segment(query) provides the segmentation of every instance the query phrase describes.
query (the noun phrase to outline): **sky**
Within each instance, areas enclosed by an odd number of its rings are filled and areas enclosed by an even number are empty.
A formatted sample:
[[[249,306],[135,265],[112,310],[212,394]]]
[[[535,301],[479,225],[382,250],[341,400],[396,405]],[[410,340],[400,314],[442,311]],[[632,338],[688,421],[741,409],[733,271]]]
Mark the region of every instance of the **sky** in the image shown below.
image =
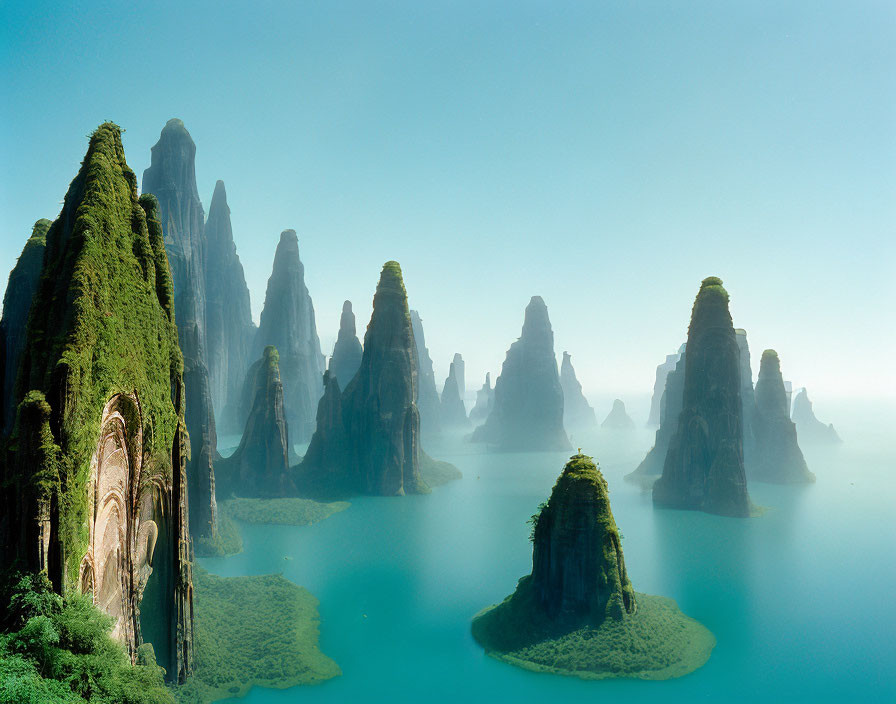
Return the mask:
[[[557,356],[568,349],[587,394],[628,398],[651,392],[656,366],[685,340],[692,301],[704,276],[720,275],[730,294],[734,325],[747,329],[756,373],[762,349],[777,349],[785,377],[820,398],[862,395],[896,398],[896,292],[896,4],[890,1],[488,2],[55,2],[8,0],[0,3],[0,272],[11,270],[35,219],[56,216],[95,126],[109,119],[123,126],[127,161],[140,177],[166,120],[181,117],[197,145],[196,173],[206,211],[217,179],[225,181],[235,235],[257,320],[280,231],[296,229],[325,354],[333,349],[343,299],[352,299],[363,335],[381,265],[392,258],[401,263],[412,309],[420,310],[439,385],[455,351],[464,354],[468,392],[499,369],[532,294],[544,297],[554,326]]]

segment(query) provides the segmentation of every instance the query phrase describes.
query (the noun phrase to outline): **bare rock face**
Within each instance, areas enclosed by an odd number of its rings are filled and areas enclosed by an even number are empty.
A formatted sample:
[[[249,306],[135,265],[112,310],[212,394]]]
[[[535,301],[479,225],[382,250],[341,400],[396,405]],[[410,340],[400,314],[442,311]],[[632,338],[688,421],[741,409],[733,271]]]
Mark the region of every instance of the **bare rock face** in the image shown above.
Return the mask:
[[[471,441],[488,443],[501,450],[518,451],[532,451],[568,449],[570,444],[563,426],[564,401],[554,352],[553,335],[546,305],[540,297],[534,296],[527,307],[521,337],[510,346],[495,386],[495,400],[493,409],[485,423],[474,431]]]
[[[189,442],[187,469],[190,485],[193,489],[190,499],[194,521],[193,529],[195,539],[214,540],[217,533],[217,509],[214,497],[214,459],[217,454],[214,411],[206,352],[206,266],[208,261],[205,237],[204,211],[198,195],[195,173],[195,144],[181,120],[171,118],[163,129],[159,140],[152,148],[151,165],[143,173],[143,192],[153,194],[158,202],[160,220],[174,288],[174,314],[183,353],[186,389],[186,424]]]
[[[356,323],[352,308],[351,301],[345,301],[343,305],[338,336],[334,347],[329,366],[330,375],[338,382],[340,388],[344,389],[352,380],[360,367],[362,355],[362,346],[356,335]]]
[[[219,462],[219,475],[229,490],[241,496],[270,498],[296,495],[297,491],[289,465],[289,437],[288,424],[284,410],[284,396],[279,367],[279,353],[274,347],[268,346],[265,350],[261,363],[252,367],[256,370],[252,408],[240,444],[232,456]]]
[[[826,444],[838,444],[842,441],[831,423],[827,425],[817,419],[814,413],[812,403],[809,399],[806,389],[802,388],[794,399],[792,417],[797,429],[800,439],[804,442],[821,445]]]
[[[46,245],[46,234],[52,222],[45,218],[36,222],[19,258],[9,277],[3,300],[2,318],[0,318],[0,389],[0,437],[11,433],[15,415],[13,404],[16,380],[25,343],[27,323],[33,297],[39,282]]]
[[[570,459],[556,483],[548,501],[534,519],[532,586],[535,604],[551,619],[568,626],[602,622],[605,618],[620,619],[637,611],[635,594],[625,568],[620,536],[610,508],[607,483],[591,458],[578,453]]]
[[[580,429],[594,427],[596,423],[595,413],[582,392],[582,387],[576,376],[575,371],[571,363],[571,356],[564,350],[560,373],[560,381],[563,392],[564,408],[564,427],[569,428],[576,428]]]
[[[418,382],[418,395],[417,404],[420,415],[421,433],[425,436],[431,436],[438,435],[441,430],[441,402],[436,386],[432,360],[425,343],[425,337],[421,319],[417,311],[411,309],[410,313],[417,354]]]
[[[748,473],[756,460],[757,446],[757,440],[755,426],[757,412],[756,401],[753,383],[751,360],[746,331],[739,328],[735,330],[739,353],[741,385],[741,398],[743,410],[744,439],[743,443],[744,449],[744,463]]]
[[[797,441],[797,430],[789,415],[789,408],[778,356],[774,350],[765,350],[762,356],[759,376],[755,391],[756,403],[756,414],[754,421],[756,444],[754,462],[747,467],[750,478],[759,481],[778,483],[802,483],[815,481],[814,475],[809,471]]]
[[[459,397],[463,401],[465,398],[466,391],[465,380],[465,364],[461,354],[455,352],[452,363],[454,367],[454,374],[458,390]]]
[[[601,428],[616,430],[629,430],[634,428],[634,422],[627,413],[623,401],[615,398],[611,411],[601,424]]]
[[[751,505],[747,491],[743,454],[743,409],[741,397],[741,375],[738,346],[728,307],[729,299],[720,279],[711,276],[702,282],[693,307],[687,342],[683,403],[677,430],[670,443],[662,475],[653,486],[654,505],[694,510],[736,517],[750,516]]]
[[[207,340],[206,346],[210,393],[216,416],[226,430],[236,430],[240,397],[244,376],[252,362],[251,349],[256,331],[251,315],[250,298],[242,265],[236,251],[224,182],[219,180],[216,184],[204,229],[205,259],[203,271],[206,289],[206,304],[205,313]]]
[[[322,393],[322,378],[325,368],[325,359],[320,350],[320,343],[316,328],[313,304],[304,280],[304,268],[299,255],[298,239],[294,230],[286,230],[282,233],[275,255],[272,274],[268,282],[264,308],[261,314],[255,345],[259,357],[267,345],[276,347],[280,355],[280,368],[283,385],[284,401],[288,424],[296,442],[303,442],[311,437],[314,427],[315,410]]]
[[[634,472],[630,473],[626,478],[632,480],[661,474],[670,442],[678,427],[678,418],[681,413],[684,387],[686,345],[682,345],[680,349],[675,367],[666,377],[666,385],[660,400],[660,426],[656,432],[654,445]]]
[[[494,401],[494,391],[491,385],[490,378],[490,373],[486,373],[485,381],[483,385],[477,392],[477,397],[476,402],[469,416],[471,422],[478,425],[485,421],[492,409]]]
[[[656,427],[660,425],[661,417],[661,403],[666,384],[667,377],[674,369],[682,353],[680,350],[678,354],[667,355],[665,361],[661,364],[657,366],[655,382],[647,424],[648,427]]]
[[[428,490],[420,475],[421,451],[419,439],[420,420],[415,401],[417,397],[417,354],[400,266],[391,260],[384,265],[373,301],[373,312],[365,336],[360,370],[338,400],[338,385],[332,377],[327,376],[327,390],[318,407],[317,420],[326,424],[318,427],[299,470],[299,481],[307,488],[388,496],[424,492]]]
[[[170,679],[183,682],[192,670],[192,549],[189,532],[185,456],[183,364],[174,319],[174,295],[156,199],[151,195],[137,196],[137,178],[126,164],[119,126],[106,122],[94,132],[80,170],[68,190],[60,216],[48,229],[42,275],[34,296],[18,380],[17,444],[3,463],[4,533],[0,538],[0,568],[18,560],[29,569],[45,571],[59,594],[71,588],[92,595],[94,603],[114,619],[112,634],[122,642],[133,661],[142,642],[150,642]]]
[[[461,355],[455,354],[454,359],[449,366],[449,374],[442,390],[440,416],[443,427],[467,428],[470,424],[462,398],[461,390],[464,373],[464,365]]]

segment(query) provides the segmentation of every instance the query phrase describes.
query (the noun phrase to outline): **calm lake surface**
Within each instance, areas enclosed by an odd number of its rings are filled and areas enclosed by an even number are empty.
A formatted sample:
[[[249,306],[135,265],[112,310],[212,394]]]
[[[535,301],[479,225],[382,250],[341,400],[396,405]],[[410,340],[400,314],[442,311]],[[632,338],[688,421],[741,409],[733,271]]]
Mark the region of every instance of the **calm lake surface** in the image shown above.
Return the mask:
[[[528,518],[547,497],[569,453],[485,454],[461,442],[429,451],[458,465],[465,477],[422,497],[354,499],[350,508],[312,527],[242,525],[244,553],[227,558],[201,560],[210,571],[227,576],[281,572],[320,599],[321,649],[338,663],[344,675],[321,685],[281,690],[254,688],[241,701],[251,704],[387,701],[400,702],[577,701],[674,702],[717,701],[896,702],[896,461],[893,406],[851,404],[839,414],[816,412],[833,420],[847,443],[837,448],[802,447],[818,483],[796,487],[750,484],[753,502],[768,509],[762,517],[744,520],[652,508],[650,494],[623,481],[653,442],[653,431],[599,432],[572,439],[598,461],[609,484],[613,513],[622,532],[627,569],[636,591],[673,597],[685,613],[701,621],[719,641],[706,666],[685,677],[661,682],[629,680],[588,681],[528,672],[487,657],[470,636],[470,618],[484,607],[502,600],[531,568]]]

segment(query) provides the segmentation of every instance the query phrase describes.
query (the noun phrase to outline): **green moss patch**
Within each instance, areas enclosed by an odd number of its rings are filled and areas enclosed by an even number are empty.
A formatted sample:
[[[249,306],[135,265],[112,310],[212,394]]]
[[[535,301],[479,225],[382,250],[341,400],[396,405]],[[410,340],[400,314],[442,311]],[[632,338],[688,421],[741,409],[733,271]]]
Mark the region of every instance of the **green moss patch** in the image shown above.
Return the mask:
[[[279,524],[304,526],[319,522],[349,507],[350,503],[344,501],[322,502],[304,498],[282,498],[268,499],[246,498],[235,498],[224,502],[226,512],[234,519],[251,523]]]
[[[595,679],[622,677],[655,680],[670,679],[688,674],[705,664],[716,642],[711,632],[695,620],[684,615],[672,599],[637,593],[637,612],[620,620],[607,618],[598,626],[588,626],[565,632],[557,630],[533,609],[529,595],[529,576],[521,580],[516,593],[500,604],[485,609],[474,617],[472,631],[474,637],[492,657],[529,670]]]
[[[436,460],[430,457],[425,453],[421,451],[420,458],[420,475],[423,481],[431,488],[441,486],[455,480],[462,478],[462,474],[454,465],[444,461]]]
[[[178,703],[205,704],[227,698],[244,696],[252,686],[284,689],[298,685],[317,684],[342,674],[338,665],[318,650],[319,620],[317,599],[305,589],[294,584],[280,575],[245,576],[225,578],[214,575],[197,566],[194,570],[194,611],[195,615],[194,654],[194,676],[184,685],[175,689]]]

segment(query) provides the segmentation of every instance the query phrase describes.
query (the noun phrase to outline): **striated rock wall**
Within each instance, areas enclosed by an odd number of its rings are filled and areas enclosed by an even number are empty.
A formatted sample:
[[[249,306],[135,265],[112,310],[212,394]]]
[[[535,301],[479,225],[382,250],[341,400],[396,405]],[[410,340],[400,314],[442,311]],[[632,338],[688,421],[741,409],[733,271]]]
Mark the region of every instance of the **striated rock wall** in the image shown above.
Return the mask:
[[[590,405],[582,392],[582,387],[578,380],[574,369],[571,363],[571,356],[564,350],[560,373],[560,382],[563,392],[564,414],[564,427],[569,428],[590,428],[596,426],[596,419],[594,410]]]
[[[660,425],[661,417],[661,403],[666,384],[667,377],[674,369],[681,355],[681,350],[678,354],[667,355],[665,361],[661,364],[657,366],[655,381],[647,425],[649,427],[655,427]]]
[[[683,407],[665,459],[663,473],[652,488],[655,505],[740,517],[750,516],[751,508],[746,483],[743,454],[743,407],[741,397],[741,376],[738,346],[728,306],[729,299],[720,279],[711,276],[702,282],[693,307],[686,350]]]
[[[485,423],[474,430],[472,442],[485,442],[502,450],[531,451],[568,449],[570,444],[563,426],[564,400],[554,353],[553,336],[547,309],[541,297],[533,296],[526,309],[525,318],[520,338],[512,344],[506,355],[501,374],[496,381],[494,406]]]

